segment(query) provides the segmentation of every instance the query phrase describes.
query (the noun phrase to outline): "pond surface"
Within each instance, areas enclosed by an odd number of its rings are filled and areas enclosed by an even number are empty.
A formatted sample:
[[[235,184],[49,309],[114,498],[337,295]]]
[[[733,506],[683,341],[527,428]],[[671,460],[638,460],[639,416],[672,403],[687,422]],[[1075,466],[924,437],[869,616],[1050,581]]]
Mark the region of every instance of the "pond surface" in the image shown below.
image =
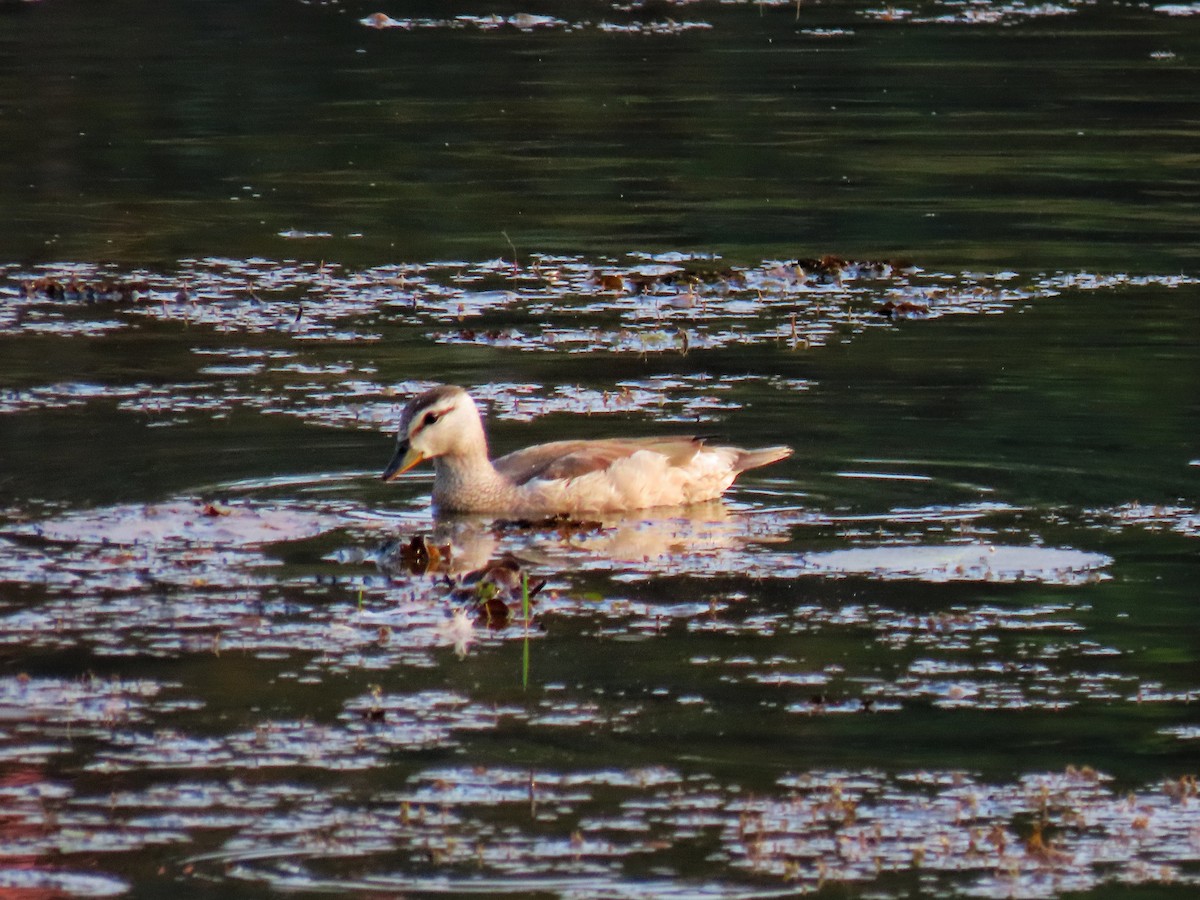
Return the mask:
[[[613,897],[1191,897],[1200,881],[1200,303],[1195,4],[823,3],[360,4],[348,2],[93,4],[46,0],[0,4],[0,566],[0,897],[308,895]],[[721,502],[589,521],[434,518],[428,468],[380,483],[404,400],[434,382],[466,384],[483,403],[496,452],[570,435],[697,433],[747,446],[793,445],[791,459],[745,474]]]

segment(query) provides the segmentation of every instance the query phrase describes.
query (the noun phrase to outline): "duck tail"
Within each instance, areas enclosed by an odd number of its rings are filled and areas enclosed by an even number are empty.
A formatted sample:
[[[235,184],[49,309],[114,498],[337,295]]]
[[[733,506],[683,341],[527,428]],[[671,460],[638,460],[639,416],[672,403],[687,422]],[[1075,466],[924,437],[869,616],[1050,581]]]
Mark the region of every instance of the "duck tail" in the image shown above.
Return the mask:
[[[785,446],[776,446],[752,450],[741,450],[734,466],[735,470],[739,472],[767,465],[785,459],[793,453],[792,448]]]

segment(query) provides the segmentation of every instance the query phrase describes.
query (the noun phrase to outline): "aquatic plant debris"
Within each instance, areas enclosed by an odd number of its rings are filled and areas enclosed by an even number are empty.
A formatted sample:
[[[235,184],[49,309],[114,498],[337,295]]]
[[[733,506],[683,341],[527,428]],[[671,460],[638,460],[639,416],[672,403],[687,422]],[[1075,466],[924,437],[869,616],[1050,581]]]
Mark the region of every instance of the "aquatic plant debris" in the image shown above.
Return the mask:
[[[167,656],[235,651],[267,658],[294,653],[314,653],[303,678],[358,667],[431,666],[431,650],[449,643],[460,651],[523,637],[505,626],[518,616],[526,577],[540,628],[566,621],[588,622],[600,634],[652,634],[671,621],[692,630],[739,634],[870,627],[886,647],[909,641],[952,647],[999,632],[1011,634],[1075,628],[1015,613],[996,618],[987,608],[910,621],[897,611],[857,604],[830,610],[803,604],[771,616],[703,584],[743,572],[757,582],[854,576],[882,583],[892,579],[1073,586],[1103,579],[1110,560],[1101,554],[1012,542],[1028,532],[1028,514],[993,506],[904,510],[893,525],[905,543],[879,546],[880,522],[858,537],[856,520],[798,511],[746,516],[717,501],[655,518],[631,516],[591,523],[412,523],[407,537],[395,537],[396,521],[338,499],[309,500],[304,514],[245,496],[210,515],[193,502],[162,504],[148,531],[143,507],[123,506],[16,524],[0,530],[0,546],[22,550],[0,555],[0,583],[38,584],[48,597],[36,607],[0,613],[0,644],[62,649],[90,644],[100,654]],[[288,544],[332,534],[350,545],[326,557],[338,567],[317,584],[303,571],[286,578],[273,558]],[[637,588],[684,573],[708,598],[675,605],[636,599]],[[939,536],[950,521],[965,529],[987,521],[993,542],[911,543],[922,529]],[[793,530],[843,528],[846,550],[813,552],[794,545]],[[580,603],[571,583],[599,572],[612,580],[611,596]],[[247,519],[222,545],[211,531],[194,532],[195,520],[226,528],[224,511],[244,510]],[[149,602],[163,590],[184,593],[181,602]],[[1023,525],[1011,531],[1004,519],[1020,515]],[[1044,675],[1061,678],[1068,673],[1050,666]],[[260,527],[259,518],[292,528]],[[540,560],[532,573],[522,559]]]
[[[682,354],[699,349],[770,343],[803,350],[846,339],[871,327],[896,327],[897,320],[992,313],[1071,290],[1101,290],[1140,285],[1181,286],[1197,283],[1194,275],[1146,276],[1055,273],[1025,276],[1015,273],[927,272],[903,260],[848,260],[831,254],[737,267],[685,254],[632,254],[624,260],[532,254],[524,267],[505,260],[388,265],[352,272],[334,264],[218,259],[184,260],[177,273],[117,272],[110,267],[60,264],[25,273],[10,271],[0,285],[0,333],[96,337],[151,321],[170,321],[223,333],[287,335],[295,342],[323,341],[347,344],[379,341],[380,329],[393,325],[422,328],[431,341],[553,353],[589,351],[646,354]]]
[[[1013,781],[994,781],[963,770],[902,771],[802,769],[783,776],[770,790],[750,794],[706,771],[612,767],[563,773],[543,768],[447,765],[419,767],[398,787],[369,797],[333,781],[277,785],[257,779],[221,781],[205,773],[203,759],[189,781],[177,786],[153,783],[99,796],[67,791],[38,800],[55,815],[55,830],[64,835],[86,823],[91,839],[71,843],[47,834],[27,844],[28,853],[100,854],[100,858],[159,844],[222,835],[210,851],[192,855],[183,868],[190,879],[230,878],[283,889],[374,892],[481,891],[497,897],[527,892],[532,884],[552,896],[574,897],[606,885],[605,893],[675,895],[686,881],[670,849],[699,840],[710,846],[703,872],[726,896],[758,896],[772,882],[794,895],[838,884],[886,883],[888,874],[915,874],[940,895],[971,897],[1047,897],[1106,884],[1196,884],[1194,832],[1200,825],[1195,776],[1188,775],[1123,791],[1104,773],[1086,767],[1031,773]],[[381,745],[404,730],[355,717],[354,731]],[[655,863],[656,881],[648,883],[626,868],[635,857]],[[269,732],[247,746],[255,754],[266,754],[279,737]],[[533,813],[538,836],[524,838],[519,828]],[[455,697],[430,697],[428,710],[455,703]],[[33,805],[18,802],[16,816],[33,818]],[[389,698],[378,697],[370,708],[393,711]],[[885,888],[875,888],[873,896],[901,896]]]
[[[1179,505],[1151,505],[1136,503],[1126,503],[1114,508],[1088,510],[1087,515],[1099,524],[1115,529],[1131,526],[1137,526],[1153,530],[1168,530],[1190,537],[1200,537],[1200,510],[1192,507]]]
[[[1194,887],[1199,870],[1193,749],[1200,684],[1169,642],[1146,651],[1120,605],[1133,540],[1183,547],[1200,532],[1193,500],[1096,503],[1091,509],[1022,507],[984,472],[895,457],[890,452],[745,481],[723,503],[592,521],[435,519],[427,471],[382,492],[374,468],[332,472],[299,454],[228,482],[161,491],[138,482],[127,497],[90,503],[13,496],[0,518],[0,788],[0,889],[104,897],[135,891],[126,874],[150,858],[172,884],[255,891],[582,896],[764,896],[850,889],[874,896],[1044,897],[1116,884]],[[699,253],[449,261],[370,268],[268,260],[186,260],[170,273],[67,264],[3,271],[0,331],[47,352],[47,364],[0,394],[2,424],[68,426],[85,416],[169,449],[264,415],[283,432],[386,449],[401,404],[434,377],[433,354],[482,359],[494,382],[476,387],[501,443],[564,424],[597,433],[659,427],[718,433],[818,385],[799,364],[783,375],[706,365],[705,349],[764,347],[787,360],[879,330],[916,332],[940,317],[1004,314],[1069,293],[1194,287],[1194,277],[1087,273],[929,272],[903,262],[808,254],[741,266]],[[1102,717],[1160,756],[1136,770],[1106,774],[1090,728]],[[181,361],[167,376],[91,363],[108,341],[153,345]],[[916,755],[880,763],[879,746],[909,728],[931,736]],[[603,382],[571,367],[580,349],[615,363]],[[316,228],[288,235],[300,244],[322,240]],[[491,366],[518,353],[530,368]],[[709,743],[708,721],[730,741]]]
[[[1100,577],[1100,571],[1113,560],[1101,554],[1032,545],[1024,547],[973,543],[934,546],[892,545],[861,547],[808,554],[803,562],[811,571],[826,574],[866,574],[887,578],[914,578],[926,581],[960,580],[981,581],[1033,581],[1067,583],[1077,579],[1092,580]]]
[[[652,8],[685,11],[694,18],[684,19],[668,14],[651,20],[643,17],[648,5],[642,1],[609,0],[601,17],[569,20],[539,13],[518,12],[507,15],[496,14],[431,17],[396,17],[379,10],[358,20],[362,26],[380,31],[463,30],[567,33],[592,30],[621,34],[648,35],[672,35],[698,29],[709,30],[721,27],[728,18],[739,13],[738,6],[762,16],[764,9],[780,9],[789,14],[777,22],[790,26],[807,21],[807,10],[793,0],[720,0],[711,3],[700,0],[666,0]],[[982,26],[1008,26],[1034,19],[1071,15],[1093,4],[1095,0],[1072,0],[1068,3],[1028,2],[1021,0],[974,0],[968,4],[958,0],[920,0],[908,6],[886,5],[856,11],[858,15],[880,22],[907,22],[936,25]],[[801,35],[823,38],[844,33],[841,27],[799,28]],[[1190,15],[1188,4],[1154,6],[1155,10],[1170,15]]]
[[[1157,5],[1153,7],[1155,11],[1169,16],[1178,17],[1184,17],[1200,15],[1200,3],[1194,3],[1190,4],[1165,4]]]
[[[998,778],[956,769],[830,768],[797,760],[777,782],[747,789],[727,767],[630,765],[603,752],[547,765],[457,761],[476,742],[551,747],[600,734],[608,747],[679,740],[686,760],[696,749],[666,732],[675,711],[796,721],[819,745],[824,728],[935,711],[945,716],[1069,714],[1074,710],[1159,710],[1154,726],[1165,741],[1194,741],[1186,717],[1200,690],[1146,679],[1123,650],[1096,641],[1075,573],[1107,559],[1029,539],[1034,513],[990,502],[894,511],[883,519],[791,509],[755,515],[721,503],[655,520],[436,523],[413,514],[391,519],[309,481],[314,493],[280,502],[276,478],[227,487],[225,500],[163,501],[148,533],[145,507],[128,504],[3,524],[0,583],[42,585],[38,603],[0,607],[0,650],[88,654],[92,662],[162,658],[269,673],[261,688],[307,699],[334,688],[334,708],[298,716],[267,702],[235,720],[197,727],[178,714],[221,704],[220,690],[148,679],[13,677],[0,678],[0,795],[21,856],[47,869],[15,869],[0,851],[0,872],[17,884],[51,883],[72,897],[120,893],[125,883],[104,870],[148,849],[175,847],[167,873],[176,879],[366,892],[473,890],[500,896],[538,889],[557,896],[648,889],[639,866],[653,865],[658,893],[678,893],[697,876],[671,849],[697,842],[706,846],[702,877],[727,896],[861,883],[889,897],[888,876],[916,873],[945,896],[1047,896],[1065,885],[1195,883],[1199,799],[1190,775],[1125,786],[1087,767]],[[632,691],[579,693],[560,682],[538,681],[560,646],[571,656],[579,641],[604,643],[611,665],[631,670]],[[860,588],[819,598],[791,579],[815,558],[868,586],[916,578],[928,594],[920,610]],[[519,693],[511,648],[527,635],[499,625],[495,601],[512,607],[521,574],[539,581],[529,694]],[[688,639],[695,649],[686,686],[660,681],[638,668],[655,656],[639,643]],[[347,548],[317,562],[281,568],[272,555],[314,540]],[[995,602],[940,604],[947,577],[987,584]],[[872,565],[804,547],[803,534],[831,529]],[[188,523],[225,527],[240,509],[249,520],[224,545]],[[886,653],[828,660],[821,649],[848,640]],[[261,541],[273,510],[296,526],[280,541]],[[48,768],[70,756],[86,778],[56,780]],[[386,767],[402,774],[384,790],[361,778]],[[1030,582],[1060,589],[1053,603],[1021,593]],[[990,540],[945,540],[946,524]],[[1097,533],[1141,523],[1097,518]],[[121,536],[130,543],[104,543],[96,531]]]
[[[930,2],[917,3],[911,8],[892,6],[871,8],[860,12],[864,17],[881,22],[904,22],[914,24],[986,26],[990,25],[1009,26],[1031,20],[1074,15],[1087,4],[1073,0],[1069,3],[1028,3],[1018,0],[1011,2],[979,2],[963,3],[956,0],[930,0]]]
[[[521,12],[506,16],[495,14],[481,16],[464,14],[448,18],[395,18],[383,12],[376,12],[359,20],[360,24],[372,29],[380,30],[397,29],[402,31],[439,30],[477,30],[486,32],[512,30],[526,33],[548,31],[576,32],[590,30],[612,33],[656,35],[673,35],[698,30],[710,30],[713,26],[705,21],[680,21],[670,18],[650,20],[629,20],[621,22],[582,20],[570,21],[547,15]]]
[[[35,530],[40,536],[54,541],[132,546],[156,546],[172,543],[194,546],[240,547],[295,540],[313,536],[335,527],[336,520],[329,516],[317,515],[301,507],[279,503],[258,505],[184,500],[159,504],[125,506],[72,513],[39,523]]]

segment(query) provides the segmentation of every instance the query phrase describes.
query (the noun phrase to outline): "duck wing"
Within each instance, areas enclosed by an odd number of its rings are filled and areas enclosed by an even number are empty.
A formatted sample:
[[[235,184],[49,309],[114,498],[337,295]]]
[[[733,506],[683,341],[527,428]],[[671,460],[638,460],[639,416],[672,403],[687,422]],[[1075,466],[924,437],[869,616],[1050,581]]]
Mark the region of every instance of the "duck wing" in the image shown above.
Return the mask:
[[[534,480],[567,480],[607,469],[617,461],[628,457],[639,451],[647,450],[666,456],[672,466],[686,465],[703,446],[703,438],[685,437],[640,438],[561,441],[538,445],[511,453],[494,461],[496,470],[519,486]]]

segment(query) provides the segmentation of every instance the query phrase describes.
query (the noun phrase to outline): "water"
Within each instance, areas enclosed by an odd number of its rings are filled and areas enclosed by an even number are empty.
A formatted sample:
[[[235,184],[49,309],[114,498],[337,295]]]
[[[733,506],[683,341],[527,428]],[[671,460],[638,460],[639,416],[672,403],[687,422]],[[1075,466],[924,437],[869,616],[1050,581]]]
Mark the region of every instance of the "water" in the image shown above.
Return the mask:
[[[659,4],[591,7],[382,8],[343,4],[78,5],[47,0],[0,6],[0,200],[0,866],[0,890],[16,896],[363,894],[613,897],[787,896],[815,892],[893,897],[1191,896],[1200,870],[1196,790],[1198,430],[1194,17],[1134,6]],[[793,444],[793,458],[743,477],[722,503],[597,521],[513,523],[431,517],[428,470],[380,484],[399,405],[432,380],[468,384],[485,403],[496,451],[570,434],[698,432],[748,445]],[[526,626],[520,574],[534,587]]]
[[[1191,167],[1195,37],[1189,19],[1118,5],[1080,3],[1068,15],[1014,14],[989,27],[886,21],[859,5],[819,4],[800,9],[742,4],[661,5],[626,13],[605,5],[561,14],[575,29],[458,28],[372,29],[358,23],[370,6],[188,2],[149,12],[138,6],[17,5],[4,16],[5,144],[2,202],[13,221],[6,259],[29,260],[94,258],[164,264],[193,255],[327,258],[346,263],[494,257],[508,250],[501,231],[528,252],[718,251],[747,261],[815,252],[917,256],[930,265],[1178,271],[1194,259],[1196,186]],[[600,24],[704,21],[713,27],[672,36],[604,32]],[[912,9],[916,18],[1005,7],[928,2]],[[432,3],[405,12],[444,19],[447,11]],[[519,7],[493,7],[463,14],[530,12]],[[287,240],[282,233],[329,234],[328,239]]]

